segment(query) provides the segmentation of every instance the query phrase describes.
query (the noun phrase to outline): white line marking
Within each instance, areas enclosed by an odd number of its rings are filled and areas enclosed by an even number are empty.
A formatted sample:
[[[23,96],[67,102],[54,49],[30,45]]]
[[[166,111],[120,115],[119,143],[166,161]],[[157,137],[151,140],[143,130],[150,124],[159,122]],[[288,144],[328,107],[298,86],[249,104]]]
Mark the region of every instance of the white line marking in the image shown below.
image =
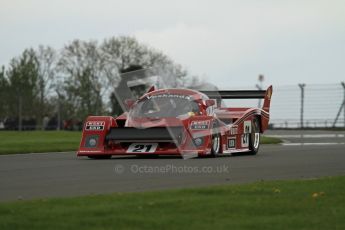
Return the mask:
[[[316,146],[329,145],[344,145],[345,143],[345,142],[337,143],[326,142],[324,143],[283,143],[280,145],[287,146],[305,146],[303,145],[307,146],[318,145]]]
[[[292,135],[266,135],[270,137],[283,138],[344,138],[345,136],[345,134],[296,134]]]

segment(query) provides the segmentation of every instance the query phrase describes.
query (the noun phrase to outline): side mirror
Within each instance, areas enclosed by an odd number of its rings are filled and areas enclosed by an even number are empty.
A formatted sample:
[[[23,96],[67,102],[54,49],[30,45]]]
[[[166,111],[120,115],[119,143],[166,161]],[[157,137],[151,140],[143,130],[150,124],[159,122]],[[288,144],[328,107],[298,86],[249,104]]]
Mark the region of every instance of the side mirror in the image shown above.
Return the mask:
[[[126,99],[124,103],[126,105],[127,109],[128,109],[132,108],[133,104],[134,106],[135,100],[131,99]]]
[[[215,101],[211,99],[209,99],[205,101],[206,107],[214,106],[215,105]]]

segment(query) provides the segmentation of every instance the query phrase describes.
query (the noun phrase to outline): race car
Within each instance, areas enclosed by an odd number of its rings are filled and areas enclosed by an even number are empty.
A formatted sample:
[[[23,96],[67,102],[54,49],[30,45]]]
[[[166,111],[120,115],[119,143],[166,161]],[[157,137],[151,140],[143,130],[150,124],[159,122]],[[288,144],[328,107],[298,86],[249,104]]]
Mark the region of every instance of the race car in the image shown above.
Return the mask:
[[[184,157],[197,156],[215,156],[238,153],[257,154],[260,146],[260,135],[268,128],[270,105],[272,93],[272,85],[265,90],[244,90],[200,91],[189,89],[156,89],[152,87],[143,95],[136,99],[122,99],[127,111],[117,117],[107,116],[89,116],[84,123],[82,138],[77,156],[86,156],[90,158],[109,158],[113,155],[136,155],[140,156],[155,155],[176,155]],[[247,108],[227,107],[221,102],[225,99],[264,99],[263,108]]]

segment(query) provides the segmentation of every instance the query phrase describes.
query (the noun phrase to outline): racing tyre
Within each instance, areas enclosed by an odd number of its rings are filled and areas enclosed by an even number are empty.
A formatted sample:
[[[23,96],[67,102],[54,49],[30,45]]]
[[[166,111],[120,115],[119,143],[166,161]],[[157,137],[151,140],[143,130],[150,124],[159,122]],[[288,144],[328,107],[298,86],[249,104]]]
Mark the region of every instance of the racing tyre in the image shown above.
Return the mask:
[[[221,136],[218,132],[218,134],[213,134],[212,136],[211,151],[211,155],[215,157],[216,156],[218,156],[221,152]]]
[[[94,155],[92,156],[88,156],[88,158],[93,159],[110,159],[111,157],[111,155]]]
[[[255,155],[258,153],[260,145],[260,123],[258,118],[257,117],[252,120],[252,131],[249,138],[249,147],[250,151],[249,154],[254,155]]]

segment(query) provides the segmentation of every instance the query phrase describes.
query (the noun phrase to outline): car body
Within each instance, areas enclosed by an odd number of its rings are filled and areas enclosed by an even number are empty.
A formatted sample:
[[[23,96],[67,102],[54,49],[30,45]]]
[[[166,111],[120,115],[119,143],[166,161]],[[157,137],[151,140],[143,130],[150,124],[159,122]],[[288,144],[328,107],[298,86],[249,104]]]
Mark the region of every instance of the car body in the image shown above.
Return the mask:
[[[272,85],[266,90],[208,91],[199,91],[188,89],[161,89],[157,90],[153,87],[146,93],[136,100],[127,99],[124,103],[129,110],[117,117],[105,116],[89,116],[84,123],[82,138],[77,156],[87,156],[91,158],[108,158],[114,155],[177,155],[185,157],[190,156],[213,156],[245,152],[251,154],[255,154],[259,151],[260,135],[268,128],[270,103],[272,94]],[[232,108],[221,106],[221,99],[256,99],[264,99],[263,108]]]

